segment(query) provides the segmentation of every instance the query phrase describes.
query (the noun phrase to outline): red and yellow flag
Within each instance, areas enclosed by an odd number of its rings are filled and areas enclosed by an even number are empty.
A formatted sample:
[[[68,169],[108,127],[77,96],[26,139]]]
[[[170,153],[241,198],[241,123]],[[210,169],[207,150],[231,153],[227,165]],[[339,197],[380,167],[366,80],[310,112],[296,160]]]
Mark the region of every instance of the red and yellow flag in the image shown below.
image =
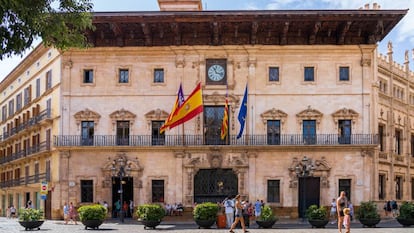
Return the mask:
[[[203,107],[202,94],[201,83],[199,83],[193,91],[184,102],[175,112],[172,117],[167,126],[170,130],[171,129],[181,124],[182,124],[198,115],[199,113],[203,112]]]
[[[183,93],[182,84],[180,83],[179,89],[177,95],[175,102],[175,103],[171,112],[165,122],[164,125],[162,125],[160,129],[160,133],[163,133],[167,128],[168,130],[169,124],[170,124],[173,117],[176,113],[178,109],[182,106],[185,100]]]
[[[228,100],[226,95],[226,97],[224,111],[222,124],[221,127],[221,140],[224,140],[226,138],[228,131]]]

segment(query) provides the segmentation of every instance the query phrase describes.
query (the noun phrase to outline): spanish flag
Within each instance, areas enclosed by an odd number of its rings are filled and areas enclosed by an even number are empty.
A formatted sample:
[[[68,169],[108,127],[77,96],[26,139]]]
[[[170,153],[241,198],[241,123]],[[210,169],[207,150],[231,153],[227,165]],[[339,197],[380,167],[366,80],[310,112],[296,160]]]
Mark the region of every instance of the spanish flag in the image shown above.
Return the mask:
[[[226,95],[226,97],[224,111],[222,124],[221,127],[221,140],[224,140],[226,138],[228,131],[228,100]]]
[[[196,116],[200,113],[203,112],[203,105],[202,96],[201,83],[199,83],[193,91],[179,108],[177,109],[176,110],[171,119],[167,124],[165,124],[168,129],[171,129],[190,120]]]
[[[160,131],[161,135],[167,129],[169,124],[179,108],[181,107],[185,100],[182,87],[182,86],[181,82],[179,88],[177,95],[175,102],[175,103],[172,110],[164,124],[164,125],[161,126]]]

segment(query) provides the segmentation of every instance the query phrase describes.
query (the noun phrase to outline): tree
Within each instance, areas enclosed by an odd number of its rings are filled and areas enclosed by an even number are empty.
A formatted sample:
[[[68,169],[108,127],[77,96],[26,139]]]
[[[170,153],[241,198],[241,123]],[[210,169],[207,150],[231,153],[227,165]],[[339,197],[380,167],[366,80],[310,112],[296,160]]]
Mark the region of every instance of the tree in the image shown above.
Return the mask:
[[[84,33],[88,30],[93,30],[92,17],[91,13],[93,5],[89,0],[0,0],[0,14],[2,18],[0,25],[0,60],[11,55],[21,55],[26,49],[30,47],[35,38],[41,37],[45,46],[53,46],[59,49],[64,50],[70,47],[86,47],[88,44]]]

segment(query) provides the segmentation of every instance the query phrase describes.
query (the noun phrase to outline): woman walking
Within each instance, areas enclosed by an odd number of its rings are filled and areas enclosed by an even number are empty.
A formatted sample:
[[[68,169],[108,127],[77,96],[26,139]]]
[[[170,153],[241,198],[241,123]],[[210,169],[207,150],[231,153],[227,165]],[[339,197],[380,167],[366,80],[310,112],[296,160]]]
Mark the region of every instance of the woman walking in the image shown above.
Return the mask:
[[[240,200],[240,196],[238,193],[235,198],[235,219],[229,231],[230,233],[234,233],[233,229],[235,228],[239,221],[240,221],[242,228],[244,233],[249,232],[248,230],[247,232],[245,225],[243,217],[243,212],[242,214],[243,207]]]

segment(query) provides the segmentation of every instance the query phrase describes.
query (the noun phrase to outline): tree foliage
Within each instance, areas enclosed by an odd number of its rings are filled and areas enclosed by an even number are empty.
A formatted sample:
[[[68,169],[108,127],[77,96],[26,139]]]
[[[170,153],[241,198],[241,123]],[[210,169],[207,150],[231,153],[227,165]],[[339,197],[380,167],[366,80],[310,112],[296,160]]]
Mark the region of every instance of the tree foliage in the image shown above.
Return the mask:
[[[93,29],[91,12],[93,5],[89,0],[0,0],[0,14],[2,18],[0,26],[0,60],[11,55],[21,55],[33,42],[37,37],[41,37],[45,46],[52,46],[64,50],[70,47],[87,47],[87,41],[84,32],[89,29]]]

